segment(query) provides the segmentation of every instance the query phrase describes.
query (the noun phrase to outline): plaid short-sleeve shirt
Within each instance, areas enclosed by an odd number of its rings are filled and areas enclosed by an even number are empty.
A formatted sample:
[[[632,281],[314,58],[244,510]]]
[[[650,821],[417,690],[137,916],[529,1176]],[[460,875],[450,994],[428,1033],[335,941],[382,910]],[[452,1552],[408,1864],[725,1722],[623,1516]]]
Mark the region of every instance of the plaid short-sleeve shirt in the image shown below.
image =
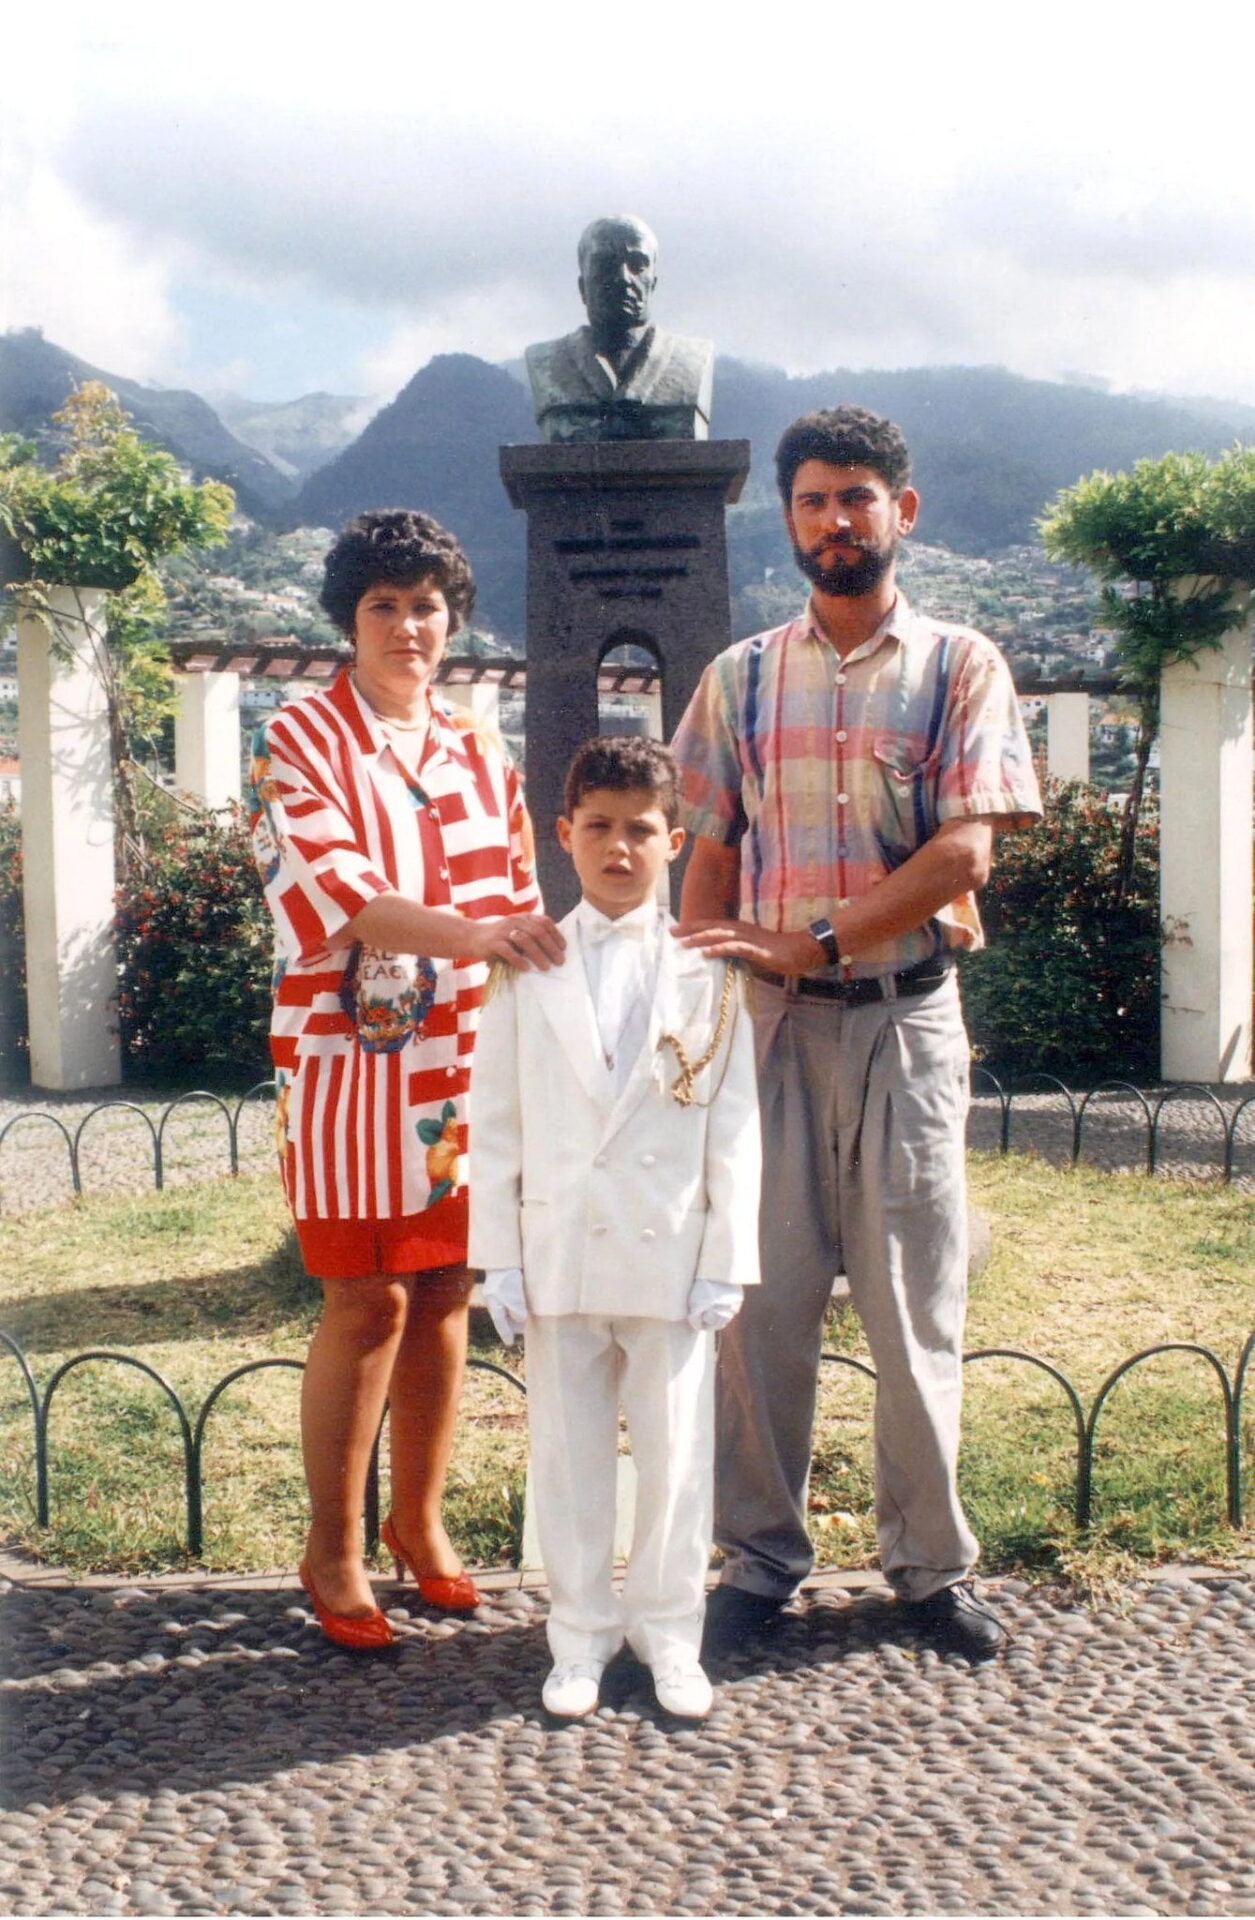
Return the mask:
[[[691,832],[741,849],[741,916],[773,930],[795,931],[864,895],[903,863],[949,819],[989,817],[1002,827],[1026,826],[1042,809],[1024,724],[1008,668],[995,646],[978,632],[914,613],[901,594],[875,635],[842,659],[808,611],[787,625],[734,644],[708,666],[671,745],[681,768],[685,822]],[[966,894],[938,912],[927,925],[870,949],[842,968],[851,977],[883,975],[912,965],[946,947],[976,948],[984,942],[974,897]]]

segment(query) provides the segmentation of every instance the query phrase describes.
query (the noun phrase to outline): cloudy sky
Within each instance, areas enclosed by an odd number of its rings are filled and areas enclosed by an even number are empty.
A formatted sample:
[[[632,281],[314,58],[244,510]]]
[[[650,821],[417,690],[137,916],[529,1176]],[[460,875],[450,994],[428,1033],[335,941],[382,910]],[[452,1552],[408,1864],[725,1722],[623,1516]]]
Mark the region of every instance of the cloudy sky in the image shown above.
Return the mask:
[[[360,7],[209,0],[180,28],[174,6],[54,0],[6,30],[0,94],[0,324],[35,326],[82,357],[131,377],[278,400],[316,389],[388,397],[435,352],[462,349],[500,360],[577,322],[574,241],[588,219],[615,210],[641,213],[662,237],[657,317],[670,328],[714,336],[720,351],[797,370],[995,362],[1029,375],[1255,401],[1255,186],[1248,84],[1255,36],[1244,9],[1207,0],[1169,10],[1112,0],[1050,4],[736,5],[663,0],[600,8],[549,0]]]

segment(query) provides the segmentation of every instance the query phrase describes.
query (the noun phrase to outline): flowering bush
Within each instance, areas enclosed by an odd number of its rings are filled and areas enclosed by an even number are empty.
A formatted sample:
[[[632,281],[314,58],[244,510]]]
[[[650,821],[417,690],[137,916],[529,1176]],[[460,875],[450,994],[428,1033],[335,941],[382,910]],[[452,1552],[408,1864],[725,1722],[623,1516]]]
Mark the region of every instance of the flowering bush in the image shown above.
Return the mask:
[[[119,1020],[128,1077],[165,1083],[228,1084],[237,1088],[268,1075],[267,1034],[271,996],[272,927],[251,853],[246,821],[237,809],[225,822],[211,813],[188,813],[163,800],[151,803],[171,817],[154,821],[144,835],[145,850],[118,896]]]
[[[1122,822],[1093,787],[1050,781],[1047,788],[1045,820],[1029,831],[998,836],[994,869],[980,905],[990,945],[963,961],[963,991],[975,1057],[998,1074],[1052,1071],[1070,1083],[1107,1077],[1153,1078],[1158,1070],[1161,941],[1158,905],[1158,814],[1146,808],[1136,834],[1132,872],[1121,899],[1119,888]]]

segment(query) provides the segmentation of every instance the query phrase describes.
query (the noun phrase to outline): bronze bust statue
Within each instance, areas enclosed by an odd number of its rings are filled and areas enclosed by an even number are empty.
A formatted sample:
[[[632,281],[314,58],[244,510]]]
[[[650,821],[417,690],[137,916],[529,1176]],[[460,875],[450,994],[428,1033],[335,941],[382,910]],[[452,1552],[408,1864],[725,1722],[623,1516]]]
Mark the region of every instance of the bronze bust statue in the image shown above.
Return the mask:
[[[587,311],[588,324],[559,339],[530,346],[525,351],[537,421],[545,441],[596,441],[630,439],[703,439],[708,438],[714,349],[710,341],[665,333],[650,321],[650,303],[656,282],[657,240],[648,225],[632,216],[616,216],[592,222],[579,241],[579,289]]]

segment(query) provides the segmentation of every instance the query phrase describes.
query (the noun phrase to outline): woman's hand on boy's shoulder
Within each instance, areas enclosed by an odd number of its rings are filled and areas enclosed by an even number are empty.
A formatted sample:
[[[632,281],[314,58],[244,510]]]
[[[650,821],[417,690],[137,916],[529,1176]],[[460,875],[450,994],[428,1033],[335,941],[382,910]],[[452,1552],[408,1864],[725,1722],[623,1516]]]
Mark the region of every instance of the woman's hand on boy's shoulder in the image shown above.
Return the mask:
[[[484,961],[499,960],[520,970],[535,969],[545,971],[562,963],[565,955],[566,942],[555,922],[544,914],[516,914],[472,922],[468,958]]]

